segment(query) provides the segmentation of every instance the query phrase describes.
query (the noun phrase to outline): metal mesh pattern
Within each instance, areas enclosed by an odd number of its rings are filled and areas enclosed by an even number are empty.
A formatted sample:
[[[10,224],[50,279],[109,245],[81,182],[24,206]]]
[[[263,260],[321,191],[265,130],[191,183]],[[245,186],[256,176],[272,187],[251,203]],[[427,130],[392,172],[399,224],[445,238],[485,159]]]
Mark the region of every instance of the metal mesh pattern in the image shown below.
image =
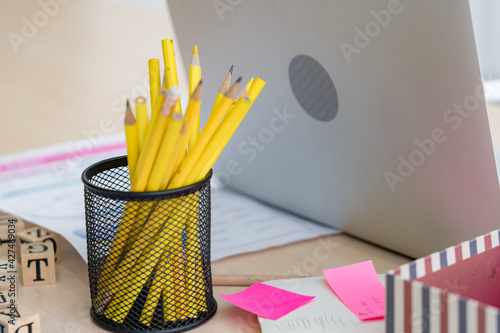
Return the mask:
[[[129,192],[128,170],[125,157],[101,162],[87,169],[82,176],[85,186],[85,201],[89,279],[92,305],[91,316],[98,325],[117,332],[170,332],[186,330],[203,322],[212,316],[217,308],[212,289],[210,258],[210,177],[195,185],[176,191],[141,193]]]

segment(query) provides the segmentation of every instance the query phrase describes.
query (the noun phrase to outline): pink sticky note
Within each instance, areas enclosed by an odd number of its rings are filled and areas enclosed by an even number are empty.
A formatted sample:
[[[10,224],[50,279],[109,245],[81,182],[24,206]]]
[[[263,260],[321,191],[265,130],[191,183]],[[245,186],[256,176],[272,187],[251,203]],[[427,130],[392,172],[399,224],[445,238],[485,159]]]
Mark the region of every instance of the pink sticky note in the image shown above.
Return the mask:
[[[311,301],[315,296],[306,296],[298,294],[264,284],[260,283],[257,283],[238,293],[230,295],[220,294],[218,295],[220,296],[229,302],[245,310],[267,319],[276,320],[305,304]]]
[[[385,288],[381,283],[377,275],[371,260],[343,267],[325,270],[323,272],[331,288],[343,303],[361,320],[378,319],[384,318],[385,312]]]

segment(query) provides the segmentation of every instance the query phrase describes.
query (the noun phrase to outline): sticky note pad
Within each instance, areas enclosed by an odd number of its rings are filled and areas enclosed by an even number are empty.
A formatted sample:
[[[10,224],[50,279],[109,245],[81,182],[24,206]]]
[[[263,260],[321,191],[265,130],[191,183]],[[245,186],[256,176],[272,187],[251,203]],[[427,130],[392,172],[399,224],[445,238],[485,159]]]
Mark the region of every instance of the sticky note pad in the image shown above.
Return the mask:
[[[379,319],[384,318],[385,312],[385,289],[378,278],[375,270],[372,261],[363,262],[343,267],[325,270],[323,272],[331,288],[339,298],[360,320]]]
[[[218,294],[223,298],[229,302],[243,309],[258,315],[259,316],[267,319],[276,320],[309,302],[315,297],[313,296],[305,296],[274,287],[261,283],[257,283],[242,291],[232,295]]]

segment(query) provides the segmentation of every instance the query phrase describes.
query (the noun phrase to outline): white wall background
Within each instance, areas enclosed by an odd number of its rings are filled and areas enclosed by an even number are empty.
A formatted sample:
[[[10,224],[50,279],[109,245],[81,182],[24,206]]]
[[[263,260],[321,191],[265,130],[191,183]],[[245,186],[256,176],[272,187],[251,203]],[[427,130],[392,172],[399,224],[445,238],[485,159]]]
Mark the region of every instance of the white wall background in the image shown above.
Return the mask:
[[[489,81],[496,80],[500,80],[500,1],[496,0],[470,0],[470,4],[476,39],[481,66],[484,80]]]

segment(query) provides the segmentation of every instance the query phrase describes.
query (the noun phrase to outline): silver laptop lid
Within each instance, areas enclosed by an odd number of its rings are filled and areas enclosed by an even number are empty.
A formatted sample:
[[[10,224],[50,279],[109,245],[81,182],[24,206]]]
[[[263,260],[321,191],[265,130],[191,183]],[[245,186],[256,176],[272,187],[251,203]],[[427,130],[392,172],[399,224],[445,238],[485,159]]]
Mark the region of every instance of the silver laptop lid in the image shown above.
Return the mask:
[[[193,44],[199,45],[204,83],[203,121],[207,118],[215,95],[230,65],[235,64],[235,76],[243,75],[244,81],[256,75],[267,81],[266,86],[219,159],[214,176],[225,185],[274,205],[321,223],[341,228],[348,233],[410,256],[419,257],[495,229],[500,225],[499,188],[469,9],[467,0],[415,1],[382,0],[362,1],[338,0],[332,1],[266,0],[236,1],[168,0],[184,63],[189,64]]]

